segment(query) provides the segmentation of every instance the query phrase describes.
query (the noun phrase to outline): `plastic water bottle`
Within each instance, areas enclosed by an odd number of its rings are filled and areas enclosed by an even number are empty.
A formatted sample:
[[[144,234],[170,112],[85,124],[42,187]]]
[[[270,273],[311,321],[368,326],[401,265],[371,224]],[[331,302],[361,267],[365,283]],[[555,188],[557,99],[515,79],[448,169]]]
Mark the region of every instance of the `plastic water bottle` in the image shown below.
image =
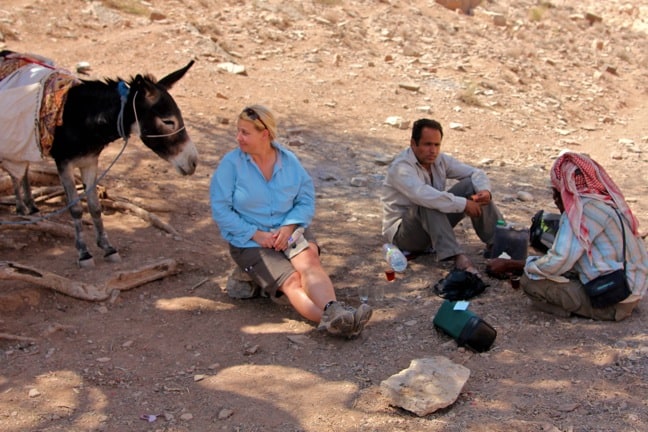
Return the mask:
[[[386,242],[383,246],[383,251],[385,259],[390,266],[394,271],[401,272],[405,270],[408,264],[407,259],[403,253],[394,245]]]

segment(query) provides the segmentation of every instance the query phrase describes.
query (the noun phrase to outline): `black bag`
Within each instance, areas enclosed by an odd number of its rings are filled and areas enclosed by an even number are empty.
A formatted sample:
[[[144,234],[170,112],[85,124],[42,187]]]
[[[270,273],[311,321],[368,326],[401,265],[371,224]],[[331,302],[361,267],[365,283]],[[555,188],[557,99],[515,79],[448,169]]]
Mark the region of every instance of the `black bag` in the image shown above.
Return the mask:
[[[466,300],[476,296],[484,292],[487,286],[476,274],[463,270],[453,269],[449,274],[434,285],[434,290],[437,295],[443,298],[451,301]]]
[[[621,226],[623,242],[623,268],[607,274],[602,275],[590,281],[584,285],[585,290],[590,299],[593,308],[603,308],[614,305],[630,296],[631,292],[627,282],[626,273],[626,262],[625,257],[626,247],[624,223],[618,211],[614,209],[617,214]]]
[[[545,253],[552,247],[559,226],[560,214],[547,213],[540,209],[532,218],[532,222],[529,231],[529,243],[534,249],[541,253]]]
[[[615,304],[627,298],[632,293],[628,285],[625,273],[625,269],[620,269],[613,272],[598,277],[584,285],[585,290],[590,299],[593,308],[604,308]]]

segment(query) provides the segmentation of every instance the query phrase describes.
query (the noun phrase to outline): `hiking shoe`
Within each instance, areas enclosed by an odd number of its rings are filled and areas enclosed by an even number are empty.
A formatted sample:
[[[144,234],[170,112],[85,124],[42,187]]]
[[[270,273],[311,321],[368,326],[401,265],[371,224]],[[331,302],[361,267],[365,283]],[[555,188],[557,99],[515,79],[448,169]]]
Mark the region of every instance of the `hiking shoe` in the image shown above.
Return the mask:
[[[318,326],[318,330],[327,330],[331,335],[348,336],[353,332],[355,324],[354,315],[355,310],[352,308],[340,302],[333,302],[323,312],[321,320]]]
[[[370,319],[372,315],[372,308],[368,305],[363,303],[355,310],[354,315],[354,324],[352,332],[350,333],[348,337],[351,338],[357,337],[363,330],[366,324]]]

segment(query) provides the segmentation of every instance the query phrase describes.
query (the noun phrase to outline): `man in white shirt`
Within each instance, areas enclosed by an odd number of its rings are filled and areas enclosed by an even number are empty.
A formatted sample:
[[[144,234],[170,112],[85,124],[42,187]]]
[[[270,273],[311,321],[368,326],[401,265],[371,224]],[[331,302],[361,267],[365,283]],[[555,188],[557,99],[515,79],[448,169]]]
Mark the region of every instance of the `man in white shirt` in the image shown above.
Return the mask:
[[[419,119],[413,124],[410,146],[398,155],[390,165],[384,182],[381,200],[383,204],[383,217],[382,232],[385,239],[402,249],[414,253],[423,252],[431,248],[435,249],[437,261],[454,259],[456,268],[476,273],[478,272],[457,241],[453,228],[466,216],[470,217],[473,226],[479,238],[486,244],[487,250],[492,246],[497,220],[503,217],[492,200],[491,185],[484,171],[461,162],[449,155],[441,152],[443,129],[439,122],[429,119]],[[447,179],[458,181],[446,191]]]

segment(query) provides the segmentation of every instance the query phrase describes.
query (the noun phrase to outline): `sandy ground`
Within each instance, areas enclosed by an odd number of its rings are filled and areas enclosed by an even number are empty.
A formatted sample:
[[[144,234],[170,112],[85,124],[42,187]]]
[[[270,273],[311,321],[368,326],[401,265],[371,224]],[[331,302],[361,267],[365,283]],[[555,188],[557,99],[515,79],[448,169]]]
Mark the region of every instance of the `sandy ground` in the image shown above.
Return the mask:
[[[435,330],[431,322],[442,301],[430,287],[450,270],[429,256],[418,257],[392,284],[384,282],[379,193],[388,160],[409,143],[409,124],[421,116],[436,118],[446,126],[444,150],[486,170],[494,185],[494,196],[508,220],[527,225],[537,209],[553,210],[547,172],[560,150],[567,148],[592,154],[617,181],[646,232],[648,225],[648,204],[644,201],[648,142],[647,53],[648,2],[485,1],[468,17],[427,1],[151,1],[96,2],[52,0],[4,0],[0,6],[0,48],[43,54],[70,69],[83,60],[91,64],[89,79],[126,77],[145,72],[161,77],[194,59],[197,63],[172,91],[200,153],[200,165],[194,176],[182,178],[134,138],[102,183],[111,196],[124,197],[154,212],[180,234],[173,236],[128,213],[107,210],[104,218],[110,238],[122,253],[122,263],[97,262],[95,269],[78,269],[72,239],[33,230],[0,230],[0,260],[9,260],[78,281],[100,284],[119,273],[170,258],[178,261],[181,272],[97,303],[78,300],[26,282],[0,280],[0,332],[33,340],[0,339],[0,430],[9,431],[639,431],[648,423],[648,306],[643,302],[631,318],[621,323],[601,323],[579,318],[559,319],[532,309],[523,294],[503,281],[489,279],[486,292],[471,302],[470,308],[499,331],[493,349],[480,355],[457,347],[453,340]],[[322,248],[322,259],[335,284],[339,298],[356,305],[358,286],[384,284],[385,300],[373,301],[375,314],[361,337],[350,342],[322,335],[290,309],[263,299],[232,300],[224,290],[232,262],[209,212],[208,181],[223,154],[234,147],[234,119],[241,108],[250,103],[264,103],[277,112],[282,141],[299,156],[315,180],[318,200],[315,226]],[[422,418],[390,405],[378,390],[381,381],[407,367],[413,359],[442,355],[471,369],[471,376],[454,405]],[[483,268],[482,247],[467,223],[456,228],[471,257]],[[101,155],[104,168],[116,157],[123,143],[115,142]],[[219,66],[226,61],[245,66],[246,74],[231,74]],[[43,212],[58,210],[63,203],[55,200],[40,204]],[[0,218],[12,216],[12,206],[1,205]],[[401,118],[394,126],[386,121],[392,116]],[[55,218],[69,225],[68,215]],[[518,199],[522,191],[532,200]]]

